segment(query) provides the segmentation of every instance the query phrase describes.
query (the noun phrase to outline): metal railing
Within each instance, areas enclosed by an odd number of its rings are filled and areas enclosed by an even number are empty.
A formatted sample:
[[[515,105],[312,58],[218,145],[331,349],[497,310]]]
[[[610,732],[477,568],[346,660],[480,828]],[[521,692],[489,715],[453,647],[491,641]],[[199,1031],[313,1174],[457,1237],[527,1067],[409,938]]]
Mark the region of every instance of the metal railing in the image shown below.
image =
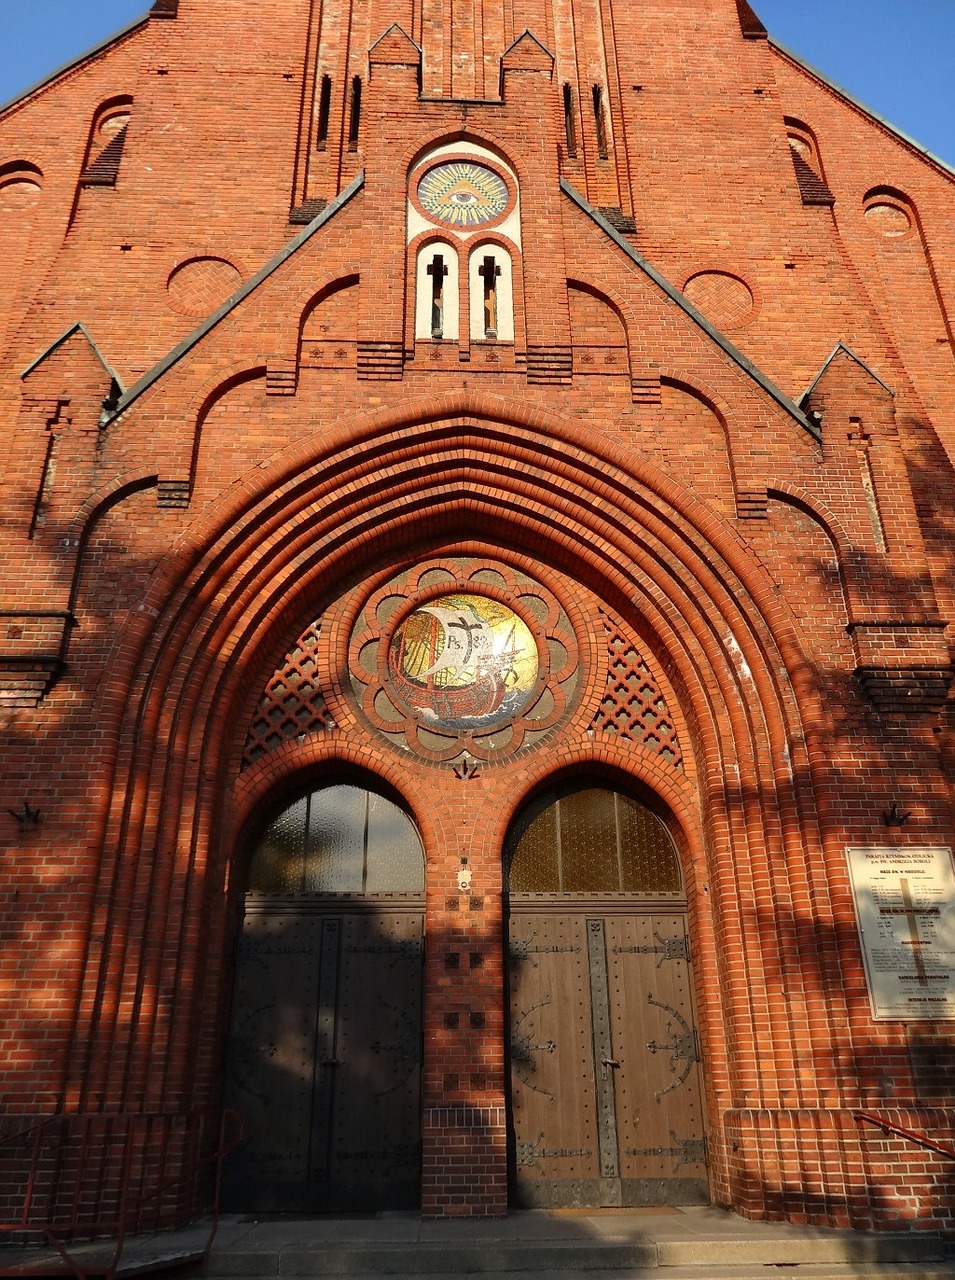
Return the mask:
[[[0,1180],[13,1191],[6,1207],[0,1207],[0,1231],[19,1244],[41,1239],[57,1251],[63,1268],[81,1280],[89,1274],[69,1247],[75,1242],[102,1238],[109,1242],[107,1262],[100,1260],[92,1270],[113,1280],[118,1271],[128,1235],[169,1230],[194,1216],[211,1215],[210,1233],[199,1255],[205,1260],[217,1231],[222,1159],[242,1140],[241,1118],[233,1111],[213,1114],[199,1109],[188,1112],[76,1113],[42,1117],[8,1116],[0,1119]],[[0,1257],[0,1276],[21,1274],[22,1264]]]
[[[908,1140],[922,1147],[935,1152],[955,1162],[955,1149],[949,1148],[936,1142],[925,1135],[893,1124],[872,1113],[862,1111],[853,1113],[853,1119],[859,1123],[864,1123],[880,1129],[885,1135],[893,1134]]]

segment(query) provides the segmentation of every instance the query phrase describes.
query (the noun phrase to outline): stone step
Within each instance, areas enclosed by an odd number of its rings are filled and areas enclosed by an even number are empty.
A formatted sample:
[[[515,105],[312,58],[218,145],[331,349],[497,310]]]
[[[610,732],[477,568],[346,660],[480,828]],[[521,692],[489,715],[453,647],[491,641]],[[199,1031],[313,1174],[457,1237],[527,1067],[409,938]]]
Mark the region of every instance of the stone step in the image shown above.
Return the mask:
[[[791,1277],[795,1280],[952,1280],[954,1273],[952,1263],[929,1264],[865,1263],[840,1265],[832,1264],[756,1264],[715,1266],[711,1265],[666,1267],[655,1266],[621,1267],[609,1269],[599,1263],[597,1268],[573,1265],[531,1270],[453,1270],[433,1271],[409,1270],[323,1272],[318,1274],[348,1275],[351,1280],[379,1280],[386,1275],[392,1280],[465,1280],[492,1275],[506,1276],[508,1280],[545,1280],[552,1276],[584,1277],[588,1280],[771,1280],[774,1276]],[[234,1272],[221,1280],[245,1280],[246,1273]],[[274,1280],[288,1273],[275,1274]],[[198,1276],[200,1271],[187,1273]]]
[[[927,1266],[916,1264],[864,1264],[840,1266],[799,1266],[777,1270],[760,1266],[704,1268],[645,1268],[556,1273],[563,1276],[585,1276],[587,1280],[772,1280],[775,1275],[792,1277],[796,1280],[952,1280],[953,1271],[951,1265]],[[408,1272],[392,1274],[391,1280],[475,1280],[488,1272],[451,1272],[431,1273]],[[502,1273],[510,1280],[548,1280],[555,1272],[538,1270]],[[354,1273],[349,1280],[378,1280],[377,1273]]]
[[[939,1240],[907,1236],[853,1236],[848,1232],[809,1238],[767,1239],[692,1239],[652,1241],[576,1240],[395,1241],[332,1243],[269,1249],[230,1248],[213,1250],[207,1274],[225,1280],[247,1278],[332,1276],[419,1277],[505,1275],[514,1278],[558,1272],[591,1276],[654,1276],[659,1280],[714,1280],[718,1277],[770,1276],[773,1272],[815,1280],[832,1277],[881,1276],[885,1280],[908,1276],[923,1280],[952,1280],[955,1275],[955,1245],[948,1249]]]

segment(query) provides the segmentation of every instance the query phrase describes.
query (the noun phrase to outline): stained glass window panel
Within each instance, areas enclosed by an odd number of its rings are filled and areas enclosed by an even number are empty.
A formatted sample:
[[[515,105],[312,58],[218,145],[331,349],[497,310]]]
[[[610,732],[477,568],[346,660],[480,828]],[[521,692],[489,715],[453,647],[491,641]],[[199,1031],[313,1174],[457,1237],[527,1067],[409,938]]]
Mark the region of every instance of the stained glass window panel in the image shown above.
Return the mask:
[[[368,829],[365,891],[369,893],[416,893],[424,890],[424,865],[420,839],[414,826],[406,814],[391,802],[373,793],[368,794]]]
[[[307,809],[307,799],[303,797],[279,815],[268,827],[252,859],[249,878],[249,889],[253,892],[298,892],[301,888]]]
[[[293,893],[351,895],[391,893],[414,894],[424,890],[424,859],[420,839],[412,821],[397,805],[377,794],[352,785],[336,785],[312,793],[291,805],[269,824],[251,859],[248,889],[254,893]]]
[[[561,888],[560,880],[557,817],[557,806],[552,804],[539,813],[529,824],[523,824],[523,829],[517,836],[517,841],[510,867],[509,887],[512,892],[559,892]]]
[[[306,859],[305,891],[313,893],[358,894],[362,893],[365,831],[366,791],[352,786],[333,786],[311,795]]]
[[[678,853],[665,823],[645,805],[622,793],[596,787],[577,787],[570,790],[541,795],[516,820],[509,842],[508,889],[515,893],[603,894],[608,893],[681,894],[682,880]]]
[[[621,886],[615,813],[614,792],[600,789],[586,789],[564,797],[558,803],[563,888],[565,892],[588,893],[617,892]]]
[[[623,888],[629,892],[644,893],[679,893],[683,890],[679,860],[672,839],[663,822],[646,807],[623,795],[618,797],[618,813],[623,854]]]

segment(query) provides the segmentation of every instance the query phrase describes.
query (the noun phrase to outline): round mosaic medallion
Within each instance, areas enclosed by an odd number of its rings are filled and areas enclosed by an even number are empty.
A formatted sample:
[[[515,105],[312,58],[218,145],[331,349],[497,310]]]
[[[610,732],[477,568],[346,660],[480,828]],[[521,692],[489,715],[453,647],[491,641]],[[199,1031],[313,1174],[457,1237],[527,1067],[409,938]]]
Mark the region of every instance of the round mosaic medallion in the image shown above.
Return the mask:
[[[506,605],[478,594],[446,594],[418,607],[400,624],[392,639],[388,656],[389,679],[395,693],[427,724],[439,729],[454,730],[486,728],[501,724],[518,714],[535,690],[539,672],[538,648],[531,632],[521,618]]]
[[[507,207],[509,196],[507,185],[499,175],[489,168],[471,161],[450,161],[430,169],[419,182],[417,191],[418,199],[424,211],[437,222],[464,229],[480,225],[498,218]]]

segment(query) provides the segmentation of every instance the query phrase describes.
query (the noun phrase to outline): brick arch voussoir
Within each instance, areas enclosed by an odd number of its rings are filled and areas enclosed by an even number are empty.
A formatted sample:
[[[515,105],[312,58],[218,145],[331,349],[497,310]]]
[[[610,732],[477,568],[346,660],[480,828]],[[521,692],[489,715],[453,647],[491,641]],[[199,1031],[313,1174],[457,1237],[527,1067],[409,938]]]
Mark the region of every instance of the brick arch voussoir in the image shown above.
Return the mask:
[[[163,735],[174,758],[184,761],[203,749],[204,743],[228,740],[222,718],[229,699],[220,696],[216,718],[198,714],[196,698],[191,707],[184,707],[178,698],[178,690],[195,690],[200,697],[208,694],[210,673],[215,680],[219,651],[217,638],[197,634],[197,652],[206,668],[201,672],[195,660],[176,679],[177,696],[166,697],[167,683],[158,680],[154,700],[160,707],[172,707],[172,720],[165,725]],[[714,699],[720,702],[726,719],[732,727],[732,734],[724,733],[718,745],[716,729],[710,729],[708,755],[712,760],[728,753],[739,762],[741,777],[751,777],[755,786],[754,747],[746,741],[753,731],[741,706],[742,699],[732,694],[732,673],[725,670],[715,682],[709,675],[708,668],[726,659],[714,642],[711,625],[707,624],[708,651],[681,661],[678,653],[675,664],[688,671],[686,682],[691,688],[708,685],[700,694],[704,701]],[[685,637],[680,636],[680,617],[653,616],[652,620],[672,657]],[[217,608],[217,617],[233,653],[257,649],[256,638],[250,634],[230,635],[233,622],[229,617],[221,617]],[[248,618],[251,609],[247,600],[236,598],[233,610],[235,617]],[[280,599],[283,588],[281,577],[276,581],[276,567],[273,560],[270,571],[275,596]],[[619,553],[610,543],[602,548],[611,567]],[[302,576],[302,563],[293,560],[289,570],[297,578]],[[621,571],[616,579],[621,591],[626,591],[628,584],[626,573]],[[276,600],[270,598],[258,612],[267,617]],[[413,531],[416,513],[410,511],[405,526]],[[242,673],[233,668],[232,685],[242,683]],[[326,562],[324,548],[315,548],[315,555],[319,561]],[[697,698],[697,710],[701,718],[707,717]],[[782,725],[781,711],[770,714]],[[454,501],[456,494],[447,494],[448,500]],[[184,779],[186,771],[180,767],[180,777]],[[612,567],[605,570],[605,577],[613,571]],[[466,490],[458,498],[470,496]]]
[[[633,347],[633,337],[639,330],[639,320],[631,302],[603,276],[591,271],[585,277],[581,272],[567,277],[567,287],[587,292],[596,297],[610,307],[624,326],[628,347]]]
[[[216,636],[200,626],[198,617],[184,609],[181,621],[189,636],[195,639],[192,656],[182,659],[175,653],[164,672],[157,672],[148,691],[154,710],[143,722],[159,729],[170,753],[183,762],[196,750],[195,741],[214,742],[223,740],[223,724],[213,723],[200,712],[200,702],[214,700],[208,682],[231,670],[233,681],[241,683],[243,673],[234,661],[235,653],[252,652],[258,647],[250,630],[252,618],[268,618],[281,599],[287,577],[301,581],[314,570],[293,556],[282,573],[274,558],[269,555],[267,573],[271,595],[256,605],[250,597],[236,593],[227,609],[218,598],[208,601],[219,631]],[[602,576],[607,579],[616,574],[616,586],[622,595],[632,584],[625,573],[616,569],[620,549],[592,535],[585,540],[592,564],[598,551],[603,555]],[[719,661],[721,656],[709,634],[709,657],[693,656],[686,681],[693,687],[700,682],[700,668]],[[725,695],[719,700],[725,704],[741,738],[748,732],[738,708],[739,700]],[[341,572],[341,563],[329,565],[327,548],[315,544],[312,557],[332,577]],[[670,633],[675,648],[679,634],[680,616],[659,619],[658,631]],[[446,494],[451,504],[460,508],[460,501],[470,501],[475,510],[473,494],[464,488],[459,495]],[[418,512],[413,508],[405,514],[405,526],[413,533]],[[343,529],[344,554],[347,558],[350,532]],[[229,702],[217,691],[220,711]],[[732,674],[723,672],[722,684],[732,683]],[[546,534],[552,538],[559,536],[559,530],[553,527]],[[370,528],[377,528],[377,517],[370,515]],[[434,495],[429,495],[428,506],[434,506]],[[179,773],[185,777],[185,769],[180,765]],[[396,514],[391,522],[398,528]]]
[[[475,456],[476,471],[486,461],[492,437],[485,432],[484,421],[527,426],[520,418],[532,419],[532,431],[547,426],[546,442],[556,447],[559,455],[551,465],[557,484],[564,487],[578,479],[578,468],[586,467],[597,500],[607,507],[614,494],[606,479],[607,464],[631,463],[620,471],[631,489],[635,473],[652,496],[654,507],[664,503],[680,515],[679,525],[689,533],[689,543],[707,558],[716,550],[732,568],[770,627],[779,630],[784,620],[770,582],[761,580],[761,572],[733,530],[684,491],[675,479],[633,458],[614,457],[611,449],[598,460],[591,449],[583,449],[575,432],[556,434],[553,422],[541,423],[541,414],[522,415],[515,405],[506,416],[497,397],[467,397],[467,419],[450,425],[455,454],[460,452],[471,432],[484,452]],[[303,485],[303,470],[317,461],[312,450],[302,450],[299,457],[283,456],[270,471],[209,519],[220,528],[191,532],[198,543],[213,548],[222,529],[235,532],[244,513],[265,495],[273,508],[288,502],[292,485]],[[534,510],[551,508],[562,522],[567,519],[566,496],[556,491],[545,495],[529,486],[525,474],[516,474],[509,480],[513,493]],[[348,453],[360,463],[363,445],[378,447],[390,429],[402,421],[402,415],[381,415],[357,442],[353,432]],[[404,459],[434,449],[434,442],[413,429],[388,441],[381,456],[401,454]],[[170,584],[158,576],[153,598],[146,605],[160,614],[168,604]],[[333,482],[344,491],[352,484],[358,467],[340,469]],[[437,405],[430,414],[416,417],[447,425],[449,405]],[[382,522],[380,485],[370,497],[377,521]],[[259,527],[267,547],[275,531],[260,517]],[[507,434],[507,449],[513,452],[514,435],[503,433],[499,447]],[[241,551],[246,560],[252,551],[247,543]],[[335,456],[334,443],[325,456]],[[310,519],[314,520],[314,509],[309,501]]]
[[[679,647],[680,613],[671,609],[668,618],[661,607],[661,583],[651,583],[646,570],[635,563],[631,574],[620,567],[620,547],[594,528],[570,529],[567,520],[544,512],[531,517],[531,501],[510,496],[508,510],[494,491],[478,493],[463,484],[427,494],[424,502],[433,524],[448,514],[449,522],[442,527],[443,536],[459,543],[467,532],[460,523],[450,524],[466,510],[471,524],[497,524],[503,537],[498,542],[483,540],[479,550],[473,545],[469,553],[496,557],[515,535],[524,537],[528,551],[543,563],[552,562],[559,538],[566,540],[561,562],[554,567],[609,588],[598,592],[625,601],[632,596],[635,579],[642,578],[648,624],[668,652]],[[302,601],[316,598],[308,580],[314,569],[291,553],[283,564],[274,556],[269,561],[269,598],[255,602],[242,596],[230,606],[236,624],[253,622],[256,616],[271,620],[279,603],[298,588]],[[395,563],[418,541],[416,522],[418,500],[410,499],[403,511],[396,505],[391,512],[389,534]],[[262,639],[244,631],[227,641],[238,651],[259,652]],[[329,550],[324,544],[312,547],[313,564],[329,569]],[[309,609],[293,601],[286,612],[298,619],[304,618]],[[377,518],[369,517],[364,526],[365,532],[378,532]],[[233,622],[219,613],[224,635],[229,635]],[[347,544],[354,531],[346,527],[340,533]],[[218,648],[215,642],[202,644],[205,649]],[[212,736],[220,739],[220,726]],[[699,656],[694,660],[697,671],[700,663]]]
[[[88,536],[88,531],[104,512],[132,493],[158,485],[158,476],[154,473],[145,473],[140,470],[130,470],[111,477],[90,494],[76,511],[64,535],[71,545],[75,545]]]
[[[68,608],[71,613],[75,610],[79,597],[86,565],[86,553],[89,540],[100,520],[113,508],[135,494],[157,486],[158,480],[156,475],[133,471],[111,477],[83,502],[68,527],[63,540],[65,547],[76,547],[71,576]],[[148,631],[148,620],[142,618],[137,629],[140,649],[146,640]],[[134,641],[130,634],[128,642]]]
[[[702,378],[696,372],[691,373],[684,369],[660,367],[660,381],[689,395],[700,402],[715,415],[730,445],[729,435],[731,426],[739,421],[739,411],[735,411],[723,394],[710,382]]]
[[[742,570],[739,576],[750,596],[771,624],[779,620],[773,618],[773,609],[776,603],[770,582],[746,584],[750,565],[741,562],[738,545],[727,545],[726,528],[713,513],[696,504],[697,510],[691,513],[697,518],[684,523],[684,527],[692,531],[696,550],[705,560],[722,539],[724,545],[720,552],[726,559],[726,551]],[[606,507],[613,494],[606,482],[606,459],[595,459],[592,451],[581,448],[571,431],[571,441],[559,441],[559,445],[570,444],[570,449],[563,448],[563,466],[554,472],[558,487],[564,489],[575,481],[577,467],[588,463],[596,499]],[[527,487],[526,477],[518,468],[510,483],[516,499],[527,506],[528,511],[553,512],[555,522],[565,526],[571,513],[566,507],[566,494],[562,492],[543,494]],[[645,483],[649,477],[654,507],[663,499],[676,509],[691,507],[696,502],[681,489],[673,478],[643,466],[629,469],[623,473],[622,482],[631,488],[634,471],[643,471],[642,479]],[[261,482],[258,497],[264,489],[272,506],[281,509],[288,503],[288,484],[290,472],[294,482],[301,484],[301,475],[296,474],[296,467],[285,457],[273,470],[277,473]],[[168,584],[157,582],[153,598],[146,601],[146,611],[160,616],[169,609]],[[405,457],[414,456],[415,448],[433,449],[432,442],[422,439],[420,431],[406,430],[404,438],[399,435],[397,443],[403,447]],[[460,451],[463,432],[476,430],[479,442],[484,448],[484,463],[490,437],[483,433],[479,419],[476,429],[467,422],[457,425],[452,432],[456,451]],[[236,530],[242,508],[258,496],[251,492],[226,512],[224,524],[231,532]],[[271,558],[275,543],[274,530],[261,520],[258,528],[265,533],[260,548],[270,555],[269,576],[275,578],[275,562]],[[201,609],[198,614],[195,609],[179,609],[179,620],[185,625],[188,635],[199,636],[201,629],[198,625]],[[496,397],[490,397],[491,404],[470,403],[469,408],[486,414],[494,408],[493,417],[499,424],[503,415]],[[382,519],[380,484],[375,483],[372,510],[375,521],[387,531],[387,521]],[[334,479],[334,484],[346,491],[354,481],[349,478],[354,469],[345,468]],[[314,502],[310,493],[306,493],[305,506],[314,536]],[[252,549],[246,539],[233,555],[240,554],[243,562],[248,562]],[[380,430],[365,433],[364,443],[377,444],[384,433]],[[215,593],[206,592],[206,598],[210,605],[214,599],[217,613],[222,613],[222,604]],[[432,421],[447,421],[447,409],[430,415]],[[381,416],[375,425],[386,429],[392,425],[386,414]],[[351,441],[352,455],[361,454],[361,440],[357,444],[353,436]],[[314,453],[303,452],[302,463],[315,463]],[[463,507],[473,502],[473,493],[458,498]],[[628,549],[625,545],[615,553],[626,562]],[[520,421],[520,412],[510,414],[512,422]],[[552,429],[547,438],[550,443],[558,439]],[[206,539],[206,545],[215,547],[216,537]],[[241,607],[248,608],[248,601],[235,598]],[[513,450],[513,437],[508,434],[507,445]],[[337,523],[341,521],[340,513],[334,511],[333,516]],[[228,557],[223,557],[220,549],[221,563],[227,565]],[[431,504],[437,495],[433,493],[427,496]],[[389,442],[389,450],[394,453],[394,442]],[[529,442],[539,447],[539,438]],[[561,535],[555,531],[554,536],[559,542]],[[596,478],[596,472],[602,473],[600,480]],[[739,541],[732,535],[730,542]],[[280,483],[284,475],[287,484]],[[580,539],[583,545],[588,539]],[[201,536],[195,540],[202,543]]]
[[[183,415],[186,422],[194,423],[196,431],[201,430],[207,417],[219,402],[239,385],[262,379],[266,376],[266,365],[260,358],[253,362],[222,361],[212,374],[199,386],[193,388],[187,402],[183,406]]]
[[[599,450],[594,450],[592,434],[565,417],[512,398],[484,392],[451,392],[442,395],[407,399],[357,420],[331,428],[325,435],[320,453],[311,442],[291,446],[277,454],[267,467],[257,468],[252,477],[234,487],[210,513],[203,525],[189,530],[190,540],[212,547],[217,537],[240,521],[248,507],[269,494],[280,498],[301,473],[354,456],[360,463],[363,451],[381,445],[397,453],[421,448],[421,428],[444,423],[446,433],[460,435],[472,430],[482,445],[496,429],[501,434],[511,427],[537,434],[542,446],[562,456],[554,465],[572,473],[581,466],[598,482],[609,467],[638,482],[673,509],[707,541],[715,540],[715,549],[733,565],[742,580],[747,577],[747,566],[756,567],[743,539],[676,479],[619,441],[602,441]],[[730,411],[710,388],[681,380],[709,399],[718,413]],[[343,486],[350,478],[346,466],[335,472]]]
[[[390,520],[399,518],[402,507],[414,502],[420,508],[434,508],[436,503],[457,502],[462,512],[474,507],[486,491],[498,493],[513,505],[522,504],[526,511],[551,520],[555,539],[559,539],[558,528],[580,524],[583,503],[572,466],[555,477],[556,482],[547,493],[536,476],[530,473],[530,463],[508,476],[500,470],[494,473],[495,484],[488,486],[477,477],[481,471],[485,482],[488,474],[488,454],[475,455],[472,472],[461,459],[461,448],[454,451],[463,472],[452,481],[442,476],[443,483],[422,488],[434,463],[430,452],[412,477],[417,494],[402,493],[391,476],[392,492],[383,495],[377,470],[365,475],[365,484],[371,498],[370,505],[353,507],[347,515],[343,507],[328,507],[327,516],[334,521],[340,540],[359,537],[363,523],[370,515],[379,527],[376,539],[381,547],[390,537]],[[596,500],[589,499],[589,530],[578,538],[580,554],[595,552],[594,539],[597,523],[604,525],[603,544],[610,534],[626,543],[633,533],[613,526],[614,511],[608,511],[605,494],[598,494]],[[240,556],[247,565],[256,555],[269,557],[268,576],[274,583],[278,574],[279,533],[272,527],[263,525],[261,545],[256,549],[239,537],[233,550],[233,558]],[[307,490],[300,501],[309,518],[309,540],[317,546],[322,541],[314,519],[314,497]],[[355,477],[348,477],[349,497],[361,499]],[[708,543],[695,547],[696,558],[709,553]],[[633,528],[638,523],[631,513],[626,522]],[[599,569],[594,553],[590,558],[595,572]],[[684,571],[693,577],[693,568],[687,569],[684,556]],[[619,557],[620,548],[610,554]],[[462,478],[470,487],[462,488]]]
[[[437,127],[427,136],[417,135],[414,142],[405,148],[398,161],[399,170],[409,178],[413,169],[427,158],[429,154],[439,147],[452,145],[466,152],[470,146],[482,147],[491,152],[499,161],[513,170],[522,186],[530,180],[530,175],[521,156],[515,153],[512,140],[482,126],[480,133],[465,129],[449,130],[446,125]]]
[[[666,609],[670,569],[661,562],[660,543],[677,553],[691,546],[692,559],[680,561],[685,599],[713,605],[700,566],[725,552],[746,571],[737,542],[713,513],[692,503],[673,479],[638,464],[611,476],[608,457],[598,457],[572,428],[544,433],[537,412],[531,428],[514,412],[523,447],[553,454],[537,466],[550,480],[546,488],[530,484],[527,469],[514,455],[516,430],[506,431],[486,401],[449,423],[434,407],[426,418],[444,438],[449,457],[462,455],[470,474],[454,485],[433,481],[431,490],[421,491],[422,466],[434,448],[426,433],[404,422],[386,423],[392,434],[370,429],[341,452],[340,469],[328,482],[351,497],[356,524],[342,528],[339,510],[326,515],[315,490],[325,476],[328,460],[303,451],[301,467],[277,468],[273,489],[252,490],[238,510],[249,527],[226,529],[215,520],[204,552],[153,598],[157,617],[154,640],[126,699],[121,786],[117,787],[103,872],[122,857],[134,864],[136,848],[152,859],[167,842],[195,868],[197,893],[211,857],[209,799],[220,775],[214,760],[205,761],[198,773],[190,762],[217,741],[225,713],[245,674],[240,655],[252,627],[264,628],[280,601],[284,575],[323,576],[329,585],[357,566],[354,535],[358,529],[410,546],[437,500],[453,512],[479,518],[484,509],[474,495],[490,457],[508,462],[482,500],[504,495],[511,517],[498,531],[525,535],[540,526],[541,544],[552,546],[556,558],[572,552],[593,562],[598,549],[604,563],[600,580],[613,581],[624,598],[645,569],[657,584],[662,629],[677,637],[680,625],[693,632],[697,619]],[[739,703],[725,692],[736,687],[730,658],[717,642],[719,622],[750,649],[746,628],[758,629],[763,611],[771,617],[771,583],[762,606],[751,595],[736,604],[736,617],[717,607],[699,621],[700,654],[690,662],[690,685],[709,684],[703,698],[721,699],[734,729],[720,749],[736,759],[754,754],[746,739],[754,731]],[[381,506],[381,484],[370,483],[383,458],[417,470],[402,505]],[[787,732],[769,654],[752,650],[753,664],[762,683],[762,699],[778,740]],[[316,539],[316,512],[321,512],[337,545],[332,556]],[[177,814],[186,799],[174,842],[162,838],[166,812]],[[634,485],[646,485],[642,513],[631,510]],[[293,534],[281,572],[276,555],[289,531]],[[305,562],[294,537],[308,540],[311,562]],[[610,528],[604,518],[610,502],[618,516]],[[571,514],[580,531],[574,538],[567,532]],[[234,579],[241,572],[248,576],[241,591]],[[701,702],[696,711],[706,719],[708,708]],[[645,530],[653,522],[655,542]],[[697,521],[685,519],[689,507]]]
[[[817,523],[827,535],[841,564],[844,558],[856,549],[853,540],[837,515],[817,495],[811,493],[803,487],[784,481],[775,480],[767,486],[767,496],[784,504],[797,507]]]
[[[287,313],[293,326],[297,322],[299,333],[314,309],[328,298],[344,289],[361,286],[361,264],[356,259],[346,263],[337,262],[335,271],[327,276],[321,284],[316,285],[314,279],[292,299],[287,309]]]
[[[856,545],[843,524],[825,503],[802,487],[783,482],[767,487],[767,498],[800,511],[815,523],[826,536],[836,560],[842,601],[847,620],[851,619],[862,608],[857,581],[847,568],[851,558],[856,551]]]

